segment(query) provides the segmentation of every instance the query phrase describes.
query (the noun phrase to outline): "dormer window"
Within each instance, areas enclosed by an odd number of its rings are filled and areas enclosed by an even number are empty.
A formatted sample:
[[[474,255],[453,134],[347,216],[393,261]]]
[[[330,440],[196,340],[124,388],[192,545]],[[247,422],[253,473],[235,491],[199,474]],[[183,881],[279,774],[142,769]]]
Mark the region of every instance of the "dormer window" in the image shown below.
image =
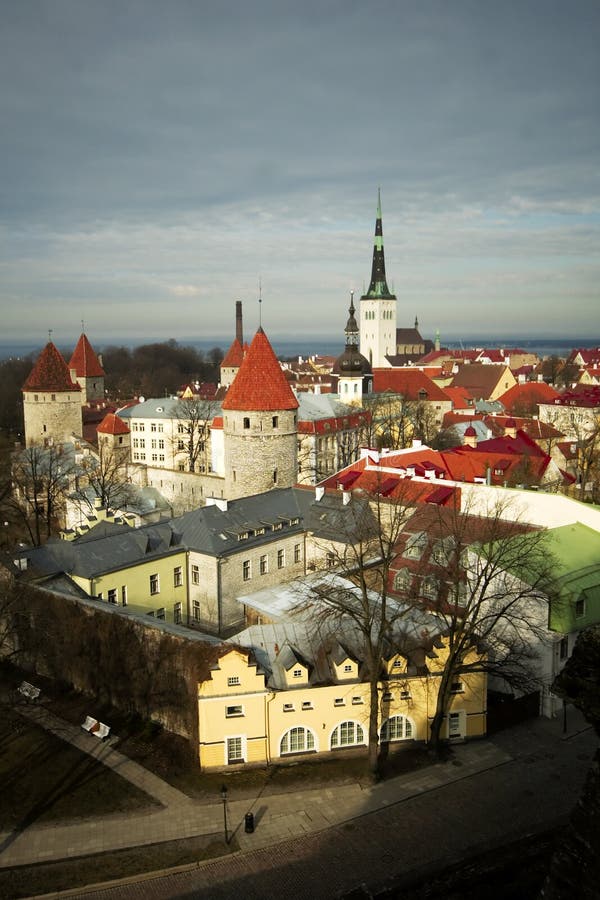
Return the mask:
[[[348,663],[346,665],[345,663],[343,669],[344,673],[352,673],[353,669],[352,665]]]
[[[294,678],[301,678],[303,675],[303,670],[300,668],[295,668],[292,673]]]

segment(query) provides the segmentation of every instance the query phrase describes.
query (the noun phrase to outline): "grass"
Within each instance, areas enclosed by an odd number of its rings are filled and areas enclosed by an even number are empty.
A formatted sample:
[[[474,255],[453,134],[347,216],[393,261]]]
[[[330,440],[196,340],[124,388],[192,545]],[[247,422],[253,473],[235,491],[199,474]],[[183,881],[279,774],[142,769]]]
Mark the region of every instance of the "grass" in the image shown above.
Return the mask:
[[[27,720],[19,715],[18,710],[4,707],[0,721],[0,783],[2,787],[2,802],[0,806],[0,830],[22,830],[30,825],[116,813],[125,813],[156,806],[155,802],[143,792],[97,761]]]
[[[234,840],[227,846],[222,837],[206,836],[183,840],[179,840],[89,856],[9,869],[0,869],[0,897],[20,898],[70,889],[179,866],[194,864],[198,861],[223,856],[238,849]]]

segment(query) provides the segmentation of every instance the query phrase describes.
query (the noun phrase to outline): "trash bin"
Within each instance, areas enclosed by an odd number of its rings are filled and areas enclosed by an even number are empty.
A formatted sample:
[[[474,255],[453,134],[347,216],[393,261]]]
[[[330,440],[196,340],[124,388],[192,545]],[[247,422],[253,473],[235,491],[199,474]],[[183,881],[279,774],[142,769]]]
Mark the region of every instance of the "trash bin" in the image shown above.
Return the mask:
[[[254,832],[254,815],[251,811],[245,814],[245,832],[250,834]]]

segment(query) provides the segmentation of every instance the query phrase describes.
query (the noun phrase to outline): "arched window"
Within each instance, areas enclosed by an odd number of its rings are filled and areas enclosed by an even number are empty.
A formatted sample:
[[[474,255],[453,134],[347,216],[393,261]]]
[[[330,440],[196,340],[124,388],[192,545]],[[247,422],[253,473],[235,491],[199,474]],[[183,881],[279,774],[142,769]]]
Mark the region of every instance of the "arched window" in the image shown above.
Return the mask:
[[[280,744],[280,755],[295,753],[306,752],[315,750],[315,737],[312,731],[301,726],[297,726],[292,728],[283,735]]]
[[[364,744],[364,732],[362,726],[353,721],[347,721],[339,724],[334,730],[331,737],[331,748],[353,746]]]
[[[414,727],[412,722],[406,716],[398,715],[389,718],[383,723],[380,733],[380,743],[412,739],[414,736]]]

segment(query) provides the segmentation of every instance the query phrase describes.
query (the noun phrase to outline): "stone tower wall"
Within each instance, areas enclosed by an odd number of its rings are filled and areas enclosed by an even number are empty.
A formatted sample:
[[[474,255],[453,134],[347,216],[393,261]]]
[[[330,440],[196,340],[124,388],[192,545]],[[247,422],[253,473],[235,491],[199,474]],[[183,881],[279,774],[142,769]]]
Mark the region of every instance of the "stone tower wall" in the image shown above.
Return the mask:
[[[275,411],[236,411],[226,410],[224,414],[224,450],[226,498],[233,499],[248,496],[275,488],[291,487],[296,483],[298,462],[297,449],[297,410]]]
[[[84,404],[90,402],[104,399],[104,376],[88,377],[77,377],[72,373],[72,379],[77,381],[81,388],[81,403]]]
[[[82,417],[81,396],[80,391],[51,393],[47,392],[24,392],[23,397],[25,432],[25,443],[27,447],[52,439],[57,442],[69,441],[73,435],[82,436]]]

